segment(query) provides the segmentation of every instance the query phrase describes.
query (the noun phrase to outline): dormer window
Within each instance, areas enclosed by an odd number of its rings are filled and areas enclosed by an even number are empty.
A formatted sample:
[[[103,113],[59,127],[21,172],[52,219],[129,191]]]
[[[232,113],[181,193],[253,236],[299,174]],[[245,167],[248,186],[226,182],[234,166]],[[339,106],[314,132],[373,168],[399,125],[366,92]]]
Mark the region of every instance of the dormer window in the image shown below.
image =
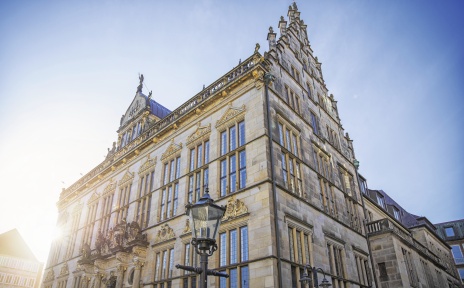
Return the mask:
[[[376,194],[377,202],[382,208],[385,208],[385,202],[384,198],[381,194],[378,193]]]
[[[455,235],[453,227],[445,227],[445,231],[446,237],[454,237]]]
[[[394,207],[393,208],[393,212],[395,219],[400,220],[400,210],[398,208]]]

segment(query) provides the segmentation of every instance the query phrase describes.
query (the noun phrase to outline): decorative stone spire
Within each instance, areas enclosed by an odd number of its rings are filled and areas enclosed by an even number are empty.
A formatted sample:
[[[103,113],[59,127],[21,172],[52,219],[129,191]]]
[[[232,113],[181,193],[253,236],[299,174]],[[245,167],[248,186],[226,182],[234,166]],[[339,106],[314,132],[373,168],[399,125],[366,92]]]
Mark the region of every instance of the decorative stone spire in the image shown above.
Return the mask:
[[[285,35],[286,34],[287,20],[286,22],[283,16],[281,16],[278,27],[279,27],[281,36]]]
[[[275,34],[272,27],[273,26],[269,27],[269,32],[267,38],[267,39],[269,42],[269,50],[273,50],[276,46],[276,32]]]
[[[289,19],[289,20],[291,24],[294,20],[294,16],[295,10],[292,9],[294,8],[290,5],[288,9],[288,11],[287,15]]]

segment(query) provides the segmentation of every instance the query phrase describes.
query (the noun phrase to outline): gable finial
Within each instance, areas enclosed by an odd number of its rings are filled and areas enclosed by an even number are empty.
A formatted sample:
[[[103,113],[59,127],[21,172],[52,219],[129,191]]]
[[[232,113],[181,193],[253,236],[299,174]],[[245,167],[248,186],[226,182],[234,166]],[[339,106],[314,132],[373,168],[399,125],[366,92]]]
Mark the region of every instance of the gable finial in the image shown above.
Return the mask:
[[[256,43],[254,53],[257,53],[258,52],[260,48],[260,44],[258,43]]]
[[[148,97],[150,100],[152,96],[152,91],[150,91]]]
[[[137,92],[140,92],[141,94],[143,85],[144,78],[143,74],[140,74],[139,72],[139,81],[140,81],[138,86],[137,88]]]

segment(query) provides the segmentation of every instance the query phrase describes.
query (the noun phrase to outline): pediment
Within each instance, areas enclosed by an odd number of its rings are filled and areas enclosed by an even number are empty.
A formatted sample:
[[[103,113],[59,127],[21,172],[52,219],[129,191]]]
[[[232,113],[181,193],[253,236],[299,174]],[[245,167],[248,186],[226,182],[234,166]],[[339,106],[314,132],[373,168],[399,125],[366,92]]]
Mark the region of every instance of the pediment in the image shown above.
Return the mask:
[[[182,143],[178,144],[174,143],[174,139],[172,139],[170,144],[169,146],[163,154],[162,153],[161,161],[163,161],[171,159],[171,158],[176,156],[181,151],[182,147]]]
[[[155,157],[154,159],[150,159],[150,154],[149,156],[148,154],[147,159],[141,166],[138,173],[141,174],[146,173],[144,172],[149,171],[155,167],[156,162],[157,158]]]
[[[57,277],[61,277],[66,276],[69,274],[69,270],[67,262],[65,262],[62,267],[61,267],[59,276]]]
[[[100,195],[96,192],[94,192],[91,196],[88,202],[89,205],[93,203],[99,199]]]
[[[187,138],[186,146],[190,148],[191,148],[196,145],[210,137],[211,132],[211,124],[210,124],[206,126],[200,126],[200,123],[198,123],[198,127],[197,127],[196,131]]]
[[[223,130],[230,126],[243,120],[244,120],[245,113],[246,109],[244,104],[240,107],[232,107],[231,102],[228,109],[225,113],[216,123],[216,128],[219,130]]]
[[[121,119],[120,126],[121,127],[125,126],[128,122],[134,118],[138,113],[146,108],[147,104],[147,99],[141,93],[137,93],[129,107],[124,114]]]
[[[105,188],[103,194],[103,195],[107,195],[106,194],[114,192],[116,189],[117,181],[115,181],[111,178],[109,183],[108,184]]]
[[[131,173],[129,170],[129,168],[127,168],[126,172],[120,181],[119,180],[119,185],[122,186],[123,186],[130,182],[134,179],[134,172]]]

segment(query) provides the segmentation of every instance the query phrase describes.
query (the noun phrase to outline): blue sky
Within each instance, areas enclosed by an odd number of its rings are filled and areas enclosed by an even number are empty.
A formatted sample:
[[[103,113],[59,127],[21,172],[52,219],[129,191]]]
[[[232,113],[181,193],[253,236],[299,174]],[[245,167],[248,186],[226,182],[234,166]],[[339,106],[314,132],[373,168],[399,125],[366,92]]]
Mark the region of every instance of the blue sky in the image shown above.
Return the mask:
[[[261,53],[267,50],[266,38],[269,26],[277,27],[280,16],[286,16],[289,1],[112,1],[2,1],[0,9],[0,179],[2,183],[0,209],[0,233],[17,227],[40,260],[46,260],[56,218],[56,204],[62,187],[67,187],[103,160],[106,150],[116,138],[119,121],[135,94],[139,72],[145,75],[145,92],[153,90],[154,99],[170,109],[174,109],[236,65],[238,61],[251,55],[257,42],[261,44]],[[369,188],[384,190],[411,213],[427,216],[434,223],[463,218],[464,195],[460,184],[464,176],[462,144],[463,140],[464,36],[463,2],[458,0],[438,1],[380,1],[329,0],[325,1],[301,1],[297,3],[308,29],[310,43],[322,66],[327,87],[337,100],[344,129],[354,140],[356,156],[361,163],[360,172],[368,179]]]

